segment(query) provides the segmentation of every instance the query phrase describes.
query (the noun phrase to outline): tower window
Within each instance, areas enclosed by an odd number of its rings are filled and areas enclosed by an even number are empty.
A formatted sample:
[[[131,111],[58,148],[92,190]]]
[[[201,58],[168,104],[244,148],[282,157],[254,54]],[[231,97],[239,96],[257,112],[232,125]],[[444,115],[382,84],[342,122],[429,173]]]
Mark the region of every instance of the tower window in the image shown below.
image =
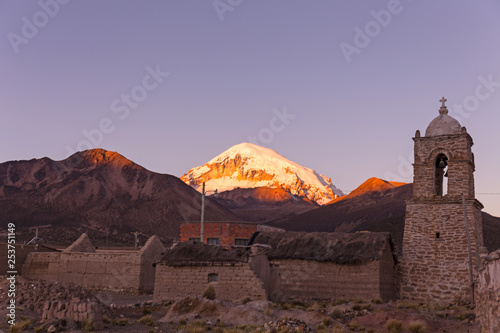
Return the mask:
[[[438,232],[436,232],[436,239],[439,239],[440,237],[440,233]]]
[[[208,282],[217,282],[218,280],[218,274],[213,273],[209,273],[211,274],[208,274]]]
[[[443,154],[439,154],[436,159],[435,166],[435,175],[434,194],[439,195],[437,196],[442,196],[447,193],[447,181],[448,173],[448,158]]]

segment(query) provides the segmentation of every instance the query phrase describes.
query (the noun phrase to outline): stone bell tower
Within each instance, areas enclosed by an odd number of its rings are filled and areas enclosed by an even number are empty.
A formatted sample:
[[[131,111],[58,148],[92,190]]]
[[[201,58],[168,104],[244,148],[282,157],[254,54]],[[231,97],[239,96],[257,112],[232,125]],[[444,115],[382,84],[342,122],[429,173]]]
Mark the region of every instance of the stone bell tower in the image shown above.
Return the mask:
[[[479,261],[479,253],[483,248],[483,240],[481,210],[483,206],[475,197],[473,173],[475,169],[474,156],[471,150],[473,142],[465,127],[461,127],[460,123],[449,115],[443,96],[439,114],[428,126],[423,138],[417,129],[414,139],[414,170],[413,197],[406,201],[406,210],[403,245],[401,297],[415,302],[448,304],[458,301],[469,302],[471,289],[469,262],[468,239],[466,231],[466,213],[471,247],[472,267],[475,275]],[[465,199],[465,215],[463,202],[462,193]]]

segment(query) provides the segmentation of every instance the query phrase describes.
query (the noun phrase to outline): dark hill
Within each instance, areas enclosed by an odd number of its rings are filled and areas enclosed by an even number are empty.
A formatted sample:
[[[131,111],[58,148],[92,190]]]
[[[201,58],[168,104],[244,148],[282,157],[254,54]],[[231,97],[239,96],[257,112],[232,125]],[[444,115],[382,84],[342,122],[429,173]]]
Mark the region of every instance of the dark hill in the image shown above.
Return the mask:
[[[201,195],[176,177],[170,175],[154,173],[136,164],[117,153],[99,149],[94,149],[76,153],[63,161],[54,161],[48,158],[34,159],[27,161],[13,161],[0,164],[0,227],[4,230],[9,222],[15,223],[17,231],[25,231],[17,237],[31,238],[32,234],[26,233],[27,228],[42,225],[51,225],[39,230],[45,240],[65,242],[74,240],[84,231],[93,239],[110,239],[118,242],[129,241],[134,237],[130,233],[137,231],[146,237],[155,234],[164,239],[178,238],[181,221],[199,220],[200,214]],[[239,220],[234,215],[208,198],[205,213],[206,220]]]
[[[395,245],[396,254],[401,254],[404,225],[404,218],[406,206],[404,200],[411,198],[413,184],[409,184],[389,182],[375,178],[371,178],[347,195],[328,205],[291,217],[278,219],[267,224],[293,231],[351,232],[361,231],[390,232]],[[484,245],[491,251],[500,248],[500,219],[483,212]]]

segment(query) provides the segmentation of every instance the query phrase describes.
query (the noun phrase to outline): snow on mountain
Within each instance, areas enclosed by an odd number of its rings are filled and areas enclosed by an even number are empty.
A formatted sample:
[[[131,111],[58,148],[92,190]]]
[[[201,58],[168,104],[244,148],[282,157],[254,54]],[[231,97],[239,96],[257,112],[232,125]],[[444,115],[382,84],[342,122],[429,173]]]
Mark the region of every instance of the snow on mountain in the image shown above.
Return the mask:
[[[192,169],[186,174],[181,177],[183,181],[197,190],[201,192],[201,184],[205,181],[207,193],[228,191],[237,188],[252,188],[261,187],[280,188],[294,195],[305,197],[320,204],[325,204],[338,196],[343,196],[343,192],[333,185],[331,179],[311,169],[304,167],[285,158],[273,150],[248,143],[242,143],[232,147],[203,165]]]

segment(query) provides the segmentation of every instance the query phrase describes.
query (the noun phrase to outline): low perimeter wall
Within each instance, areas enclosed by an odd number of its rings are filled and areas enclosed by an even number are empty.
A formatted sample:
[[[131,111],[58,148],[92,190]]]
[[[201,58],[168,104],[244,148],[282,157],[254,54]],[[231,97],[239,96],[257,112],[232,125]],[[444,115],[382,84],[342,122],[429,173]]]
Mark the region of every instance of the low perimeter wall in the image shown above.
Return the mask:
[[[488,333],[496,333],[500,332],[500,249],[486,258],[484,262],[485,264],[479,273],[479,281],[476,304],[476,314],[484,331]]]
[[[240,300],[248,296],[253,300],[260,299],[266,299],[266,291],[263,283],[256,275],[248,263],[218,264],[213,264],[207,263],[207,265],[172,267],[174,266],[158,265],[156,271],[156,283],[153,300],[155,301],[180,299],[189,296],[201,296],[204,290],[211,284],[214,288],[218,299],[233,301]],[[218,282],[209,282],[209,274],[217,274]]]
[[[165,249],[157,237],[153,235],[140,251],[122,250],[94,250],[94,252],[66,251],[55,253],[37,253],[33,252],[28,255],[22,269],[22,275],[29,279],[39,279],[54,282],[70,282],[84,286],[101,288],[122,289],[134,289],[148,291],[153,291],[154,286],[155,269],[152,262],[159,260]]]

